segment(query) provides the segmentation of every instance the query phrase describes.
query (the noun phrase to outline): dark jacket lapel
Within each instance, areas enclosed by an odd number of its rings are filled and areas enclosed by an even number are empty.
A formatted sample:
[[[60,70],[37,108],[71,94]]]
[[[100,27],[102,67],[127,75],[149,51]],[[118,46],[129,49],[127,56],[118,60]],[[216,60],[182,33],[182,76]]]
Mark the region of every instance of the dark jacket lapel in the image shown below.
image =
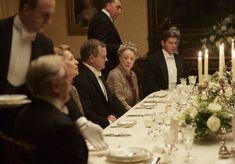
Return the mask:
[[[158,62],[159,60],[159,65],[162,72],[163,72],[163,76],[165,76],[163,78],[166,84],[168,84],[168,74],[167,65],[165,60],[164,55],[162,51],[162,49],[160,54],[159,52],[159,58]]]
[[[100,86],[94,74],[88,67],[83,64],[82,63],[82,67],[84,67],[84,69],[87,73],[88,76],[91,80],[93,84],[94,82],[94,84],[98,90],[99,92],[104,98],[106,101],[106,99]]]

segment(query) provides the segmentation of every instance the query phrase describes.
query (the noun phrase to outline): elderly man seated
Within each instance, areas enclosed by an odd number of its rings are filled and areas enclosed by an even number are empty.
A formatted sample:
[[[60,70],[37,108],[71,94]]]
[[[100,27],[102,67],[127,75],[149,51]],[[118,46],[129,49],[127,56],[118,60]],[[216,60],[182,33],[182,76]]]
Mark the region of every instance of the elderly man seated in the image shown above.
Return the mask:
[[[40,155],[40,162],[45,163],[54,163],[61,164],[59,163],[80,164],[87,163],[88,155],[87,147],[82,136],[76,126],[74,121],[68,116],[68,110],[65,104],[69,99],[70,84],[65,64],[60,56],[48,55],[39,58],[31,63],[29,69],[26,80],[28,86],[34,97],[31,104],[21,111],[18,116],[15,123],[15,131],[18,138],[37,147]]]

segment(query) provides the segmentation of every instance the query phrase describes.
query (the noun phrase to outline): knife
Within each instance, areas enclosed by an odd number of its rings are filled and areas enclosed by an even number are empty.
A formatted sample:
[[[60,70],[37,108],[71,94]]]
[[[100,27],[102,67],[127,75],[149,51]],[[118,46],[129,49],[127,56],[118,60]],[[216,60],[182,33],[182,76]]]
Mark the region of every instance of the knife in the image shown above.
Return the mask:
[[[109,137],[126,137],[131,136],[131,134],[119,133],[110,133],[108,134],[104,134],[104,136]]]
[[[128,115],[126,116],[128,117],[143,117],[143,114],[130,114]]]

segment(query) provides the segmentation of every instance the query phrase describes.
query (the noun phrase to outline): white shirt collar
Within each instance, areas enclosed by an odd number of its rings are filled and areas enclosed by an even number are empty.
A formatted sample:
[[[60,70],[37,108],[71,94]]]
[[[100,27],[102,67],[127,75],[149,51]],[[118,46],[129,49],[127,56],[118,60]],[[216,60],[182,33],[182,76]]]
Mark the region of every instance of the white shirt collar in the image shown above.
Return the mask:
[[[166,60],[170,59],[174,59],[174,54],[169,54],[166,50],[162,49],[162,51]]]
[[[95,68],[84,62],[82,63],[89,68],[95,75],[97,77],[98,77],[102,75],[101,71],[96,70]]]
[[[113,20],[110,15],[108,11],[104,9],[102,9],[102,13],[103,12],[109,17],[112,22],[113,22]]]
[[[14,19],[14,28],[19,32],[21,37],[24,39],[28,40],[33,41],[35,40],[36,34],[35,32],[28,32],[28,31],[24,25],[23,24],[19,17],[19,15],[16,15]]]

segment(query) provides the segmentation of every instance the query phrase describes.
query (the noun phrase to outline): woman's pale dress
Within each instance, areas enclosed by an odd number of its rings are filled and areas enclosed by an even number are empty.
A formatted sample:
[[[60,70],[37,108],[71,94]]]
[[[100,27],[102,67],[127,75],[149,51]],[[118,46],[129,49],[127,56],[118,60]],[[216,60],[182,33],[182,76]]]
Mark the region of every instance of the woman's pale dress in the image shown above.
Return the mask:
[[[137,79],[136,74],[132,71],[129,72],[129,73],[120,65],[119,65],[109,73],[107,80],[108,85],[112,93],[116,95],[116,96],[121,102],[128,111],[131,107],[133,107],[138,101],[139,103],[139,91]],[[129,76],[133,83],[133,87],[131,87],[126,77],[127,76]],[[133,90],[135,90],[135,94],[133,97]]]

